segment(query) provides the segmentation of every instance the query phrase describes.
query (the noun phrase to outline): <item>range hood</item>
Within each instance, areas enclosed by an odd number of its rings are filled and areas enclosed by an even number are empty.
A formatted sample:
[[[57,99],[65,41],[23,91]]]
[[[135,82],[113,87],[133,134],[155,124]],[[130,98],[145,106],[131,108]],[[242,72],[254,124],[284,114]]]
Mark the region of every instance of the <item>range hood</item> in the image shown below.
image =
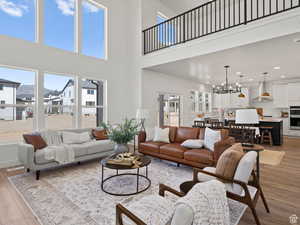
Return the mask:
[[[264,102],[273,101],[273,99],[270,94],[270,93],[266,91],[266,82],[265,80],[259,83],[259,96],[253,99],[253,101],[260,102]]]

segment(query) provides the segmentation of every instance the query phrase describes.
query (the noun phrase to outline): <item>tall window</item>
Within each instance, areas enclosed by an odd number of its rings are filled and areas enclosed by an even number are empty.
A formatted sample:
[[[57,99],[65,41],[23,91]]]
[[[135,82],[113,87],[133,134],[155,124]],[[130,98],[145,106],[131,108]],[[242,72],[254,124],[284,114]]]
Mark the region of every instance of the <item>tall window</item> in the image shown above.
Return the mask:
[[[0,89],[0,143],[4,143],[21,141],[24,133],[32,132],[33,128],[33,112],[35,101],[35,72],[15,69],[11,69],[0,67],[0,85],[3,89]]]
[[[49,129],[59,130],[61,129],[74,128],[73,122],[75,98],[74,78],[67,76],[63,76],[52,74],[45,74],[44,79],[44,103],[46,119],[46,128]]]
[[[103,121],[104,115],[104,83],[101,81],[85,79],[82,79],[82,127],[85,128],[89,128],[99,126],[101,121]],[[93,95],[89,94],[92,90],[93,91]]]
[[[35,40],[35,0],[0,0],[0,35],[6,35],[34,42]]]
[[[75,24],[74,20],[75,16],[74,17],[75,11],[75,0],[44,0],[44,28],[45,36],[44,34],[45,44],[47,45],[58,48],[70,51],[74,51],[74,30]]]
[[[106,53],[105,38],[105,18],[106,10],[95,3],[91,1],[83,0],[82,4],[82,27],[83,25],[82,34],[82,53],[85,55],[91,56],[99,58],[105,58],[106,56],[105,51]]]

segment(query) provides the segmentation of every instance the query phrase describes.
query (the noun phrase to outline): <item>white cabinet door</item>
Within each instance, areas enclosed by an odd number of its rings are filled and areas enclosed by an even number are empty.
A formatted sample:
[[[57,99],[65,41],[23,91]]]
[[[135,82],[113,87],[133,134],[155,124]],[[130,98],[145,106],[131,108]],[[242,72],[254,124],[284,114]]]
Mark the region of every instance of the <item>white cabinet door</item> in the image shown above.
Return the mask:
[[[273,85],[273,101],[274,107],[279,108],[288,108],[288,85],[284,84],[277,84]]]
[[[220,104],[221,100],[220,102],[220,95],[218,94],[213,94],[213,108],[220,108],[221,107]]]
[[[300,83],[292,83],[288,84],[288,105],[299,105],[300,103]]]

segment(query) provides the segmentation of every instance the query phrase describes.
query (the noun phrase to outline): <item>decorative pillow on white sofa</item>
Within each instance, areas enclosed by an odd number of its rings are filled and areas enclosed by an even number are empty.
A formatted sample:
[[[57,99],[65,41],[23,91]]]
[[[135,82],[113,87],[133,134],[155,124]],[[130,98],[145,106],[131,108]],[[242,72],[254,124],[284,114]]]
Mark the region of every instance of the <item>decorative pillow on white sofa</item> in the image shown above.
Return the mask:
[[[183,147],[193,149],[202,148],[204,144],[204,140],[198,139],[190,139],[185,141],[180,145]]]
[[[79,144],[91,141],[91,137],[89,133],[87,132],[80,133],[68,132],[62,132],[63,143],[66,144]]]
[[[205,131],[204,144],[205,148],[210,149],[208,150],[214,151],[214,144],[219,141],[221,141],[221,133],[220,131],[216,131],[209,128],[206,128]]]
[[[162,129],[158,127],[155,127],[155,129],[153,141],[157,142],[161,142],[170,143],[169,136],[169,128],[166,128]]]

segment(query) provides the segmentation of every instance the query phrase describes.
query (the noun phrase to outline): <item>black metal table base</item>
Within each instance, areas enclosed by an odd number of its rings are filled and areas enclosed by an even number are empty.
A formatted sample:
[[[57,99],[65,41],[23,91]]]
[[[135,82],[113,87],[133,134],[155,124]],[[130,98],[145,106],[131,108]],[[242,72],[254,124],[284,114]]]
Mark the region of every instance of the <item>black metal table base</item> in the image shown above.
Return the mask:
[[[116,174],[108,177],[104,179],[104,168],[102,165],[101,187],[102,191],[108,194],[116,196],[126,196],[135,195],[143,192],[147,190],[148,190],[151,185],[151,181],[148,177],[148,167],[146,167],[146,175],[139,174],[139,168],[137,168],[137,173],[119,173],[119,170],[116,170]],[[104,186],[105,183],[113,178],[117,177],[121,177],[122,176],[136,176],[136,190],[135,192],[127,193],[120,194],[118,193],[111,192],[105,189]],[[140,179],[140,178],[144,178],[148,183],[145,188],[140,189],[139,185]]]

